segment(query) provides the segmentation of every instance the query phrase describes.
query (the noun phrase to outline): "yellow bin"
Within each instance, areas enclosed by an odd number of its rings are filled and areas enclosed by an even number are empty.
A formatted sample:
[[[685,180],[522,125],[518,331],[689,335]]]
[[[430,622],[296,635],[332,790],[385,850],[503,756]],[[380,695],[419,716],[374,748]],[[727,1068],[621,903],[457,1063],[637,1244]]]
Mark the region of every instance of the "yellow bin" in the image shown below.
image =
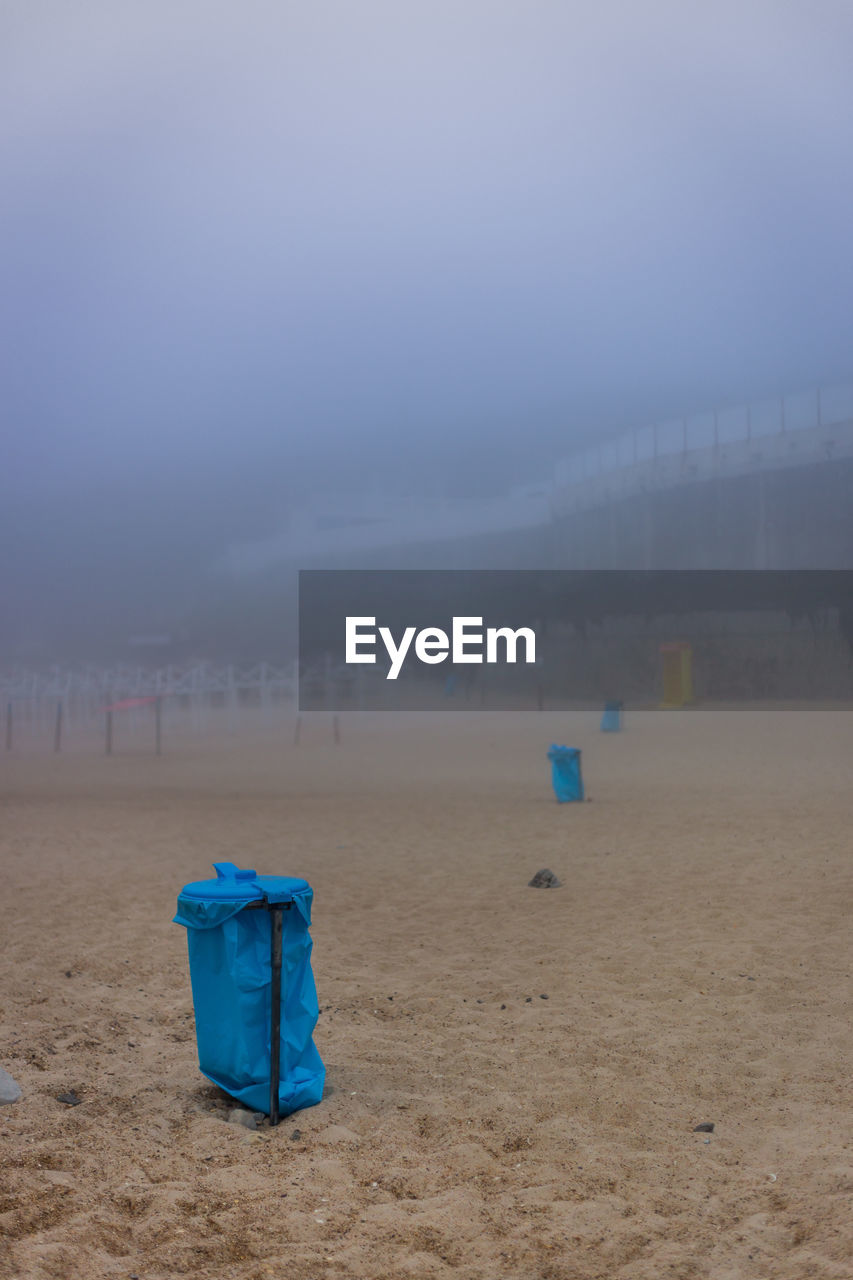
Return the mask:
[[[688,642],[677,641],[661,644],[660,649],[663,671],[663,699],[660,705],[662,709],[672,709],[681,708],[693,702],[692,671],[692,648]]]

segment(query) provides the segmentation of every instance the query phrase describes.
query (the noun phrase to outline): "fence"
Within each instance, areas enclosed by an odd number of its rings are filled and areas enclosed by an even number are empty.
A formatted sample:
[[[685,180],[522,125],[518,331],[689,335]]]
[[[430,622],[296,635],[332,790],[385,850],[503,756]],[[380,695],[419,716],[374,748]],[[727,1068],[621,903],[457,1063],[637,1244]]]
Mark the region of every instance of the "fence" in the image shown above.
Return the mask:
[[[152,707],[143,700],[158,699],[172,730],[182,727],[195,731],[206,729],[215,710],[234,714],[249,707],[270,714],[276,705],[296,703],[296,670],[263,663],[242,667],[200,663],[184,668],[173,666],[156,669],[124,666],[70,669],[55,667],[45,671],[17,669],[0,675],[0,701],[6,750],[22,745],[52,742],[58,751],[63,740],[87,740],[103,730],[107,708],[117,703],[139,701],[121,712],[120,735],[132,742],[145,740],[151,735]]]
[[[663,458],[782,436],[853,421],[853,383],[812,390],[717,411],[709,411],[640,428],[557,462],[555,480],[558,486],[580,485],[613,472],[628,469]]]

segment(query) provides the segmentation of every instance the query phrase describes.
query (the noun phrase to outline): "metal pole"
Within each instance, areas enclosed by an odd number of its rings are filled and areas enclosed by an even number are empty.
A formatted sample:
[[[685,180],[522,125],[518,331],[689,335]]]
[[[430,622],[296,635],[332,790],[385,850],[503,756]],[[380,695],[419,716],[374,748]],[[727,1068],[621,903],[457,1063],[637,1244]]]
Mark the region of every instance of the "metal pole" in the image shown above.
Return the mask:
[[[7,752],[12,750],[13,738],[13,712],[12,701],[7,702],[6,715],[5,748]]]
[[[106,710],[105,737],[105,755],[112,755],[113,731],[113,714],[111,710]]]
[[[280,904],[270,906],[271,934],[271,1015],[270,1046],[270,1123],[273,1127],[279,1123],[280,1040],[282,947],[283,931],[283,910]]]
[[[158,696],[154,704],[155,716],[155,755],[161,756],[161,705],[162,699]]]
[[[57,705],[54,735],[54,752],[58,754],[61,750],[62,727],[63,721],[63,702],[60,700]]]

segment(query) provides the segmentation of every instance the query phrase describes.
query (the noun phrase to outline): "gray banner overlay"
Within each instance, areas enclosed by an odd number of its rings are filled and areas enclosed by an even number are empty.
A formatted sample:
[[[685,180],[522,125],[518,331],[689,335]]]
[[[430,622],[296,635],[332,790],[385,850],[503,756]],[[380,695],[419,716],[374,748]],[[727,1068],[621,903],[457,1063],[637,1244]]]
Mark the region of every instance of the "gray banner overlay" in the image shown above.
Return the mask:
[[[299,573],[299,701],[300,711],[514,709],[569,706],[594,707],[617,702],[634,709],[691,706],[853,704],[853,571],[780,571],[368,571],[312,570]]]

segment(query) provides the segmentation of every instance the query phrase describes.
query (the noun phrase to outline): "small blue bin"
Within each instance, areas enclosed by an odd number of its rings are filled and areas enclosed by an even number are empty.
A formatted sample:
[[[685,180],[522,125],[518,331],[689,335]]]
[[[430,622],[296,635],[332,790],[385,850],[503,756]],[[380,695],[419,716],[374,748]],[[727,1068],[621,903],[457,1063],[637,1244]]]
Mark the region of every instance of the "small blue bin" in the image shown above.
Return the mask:
[[[623,705],[621,701],[610,701],[605,704],[600,727],[602,732],[619,732],[622,727],[622,719]]]
[[[217,879],[190,883],[181,890],[175,922],[186,927],[200,1070],[207,1078],[249,1108],[269,1115],[274,1124],[283,1116],[321,1101],[326,1071],[312,1038],[319,1011],[310,959],[312,946],[309,930],[313,890],[304,879],[260,875],[229,863],[216,863]]]
[[[548,752],[548,758],[551,762],[552,772],[552,784],[558,802],[563,803],[584,800],[584,787],[581,766],[581,753],[580,749],[559,745],[552,745]]]

